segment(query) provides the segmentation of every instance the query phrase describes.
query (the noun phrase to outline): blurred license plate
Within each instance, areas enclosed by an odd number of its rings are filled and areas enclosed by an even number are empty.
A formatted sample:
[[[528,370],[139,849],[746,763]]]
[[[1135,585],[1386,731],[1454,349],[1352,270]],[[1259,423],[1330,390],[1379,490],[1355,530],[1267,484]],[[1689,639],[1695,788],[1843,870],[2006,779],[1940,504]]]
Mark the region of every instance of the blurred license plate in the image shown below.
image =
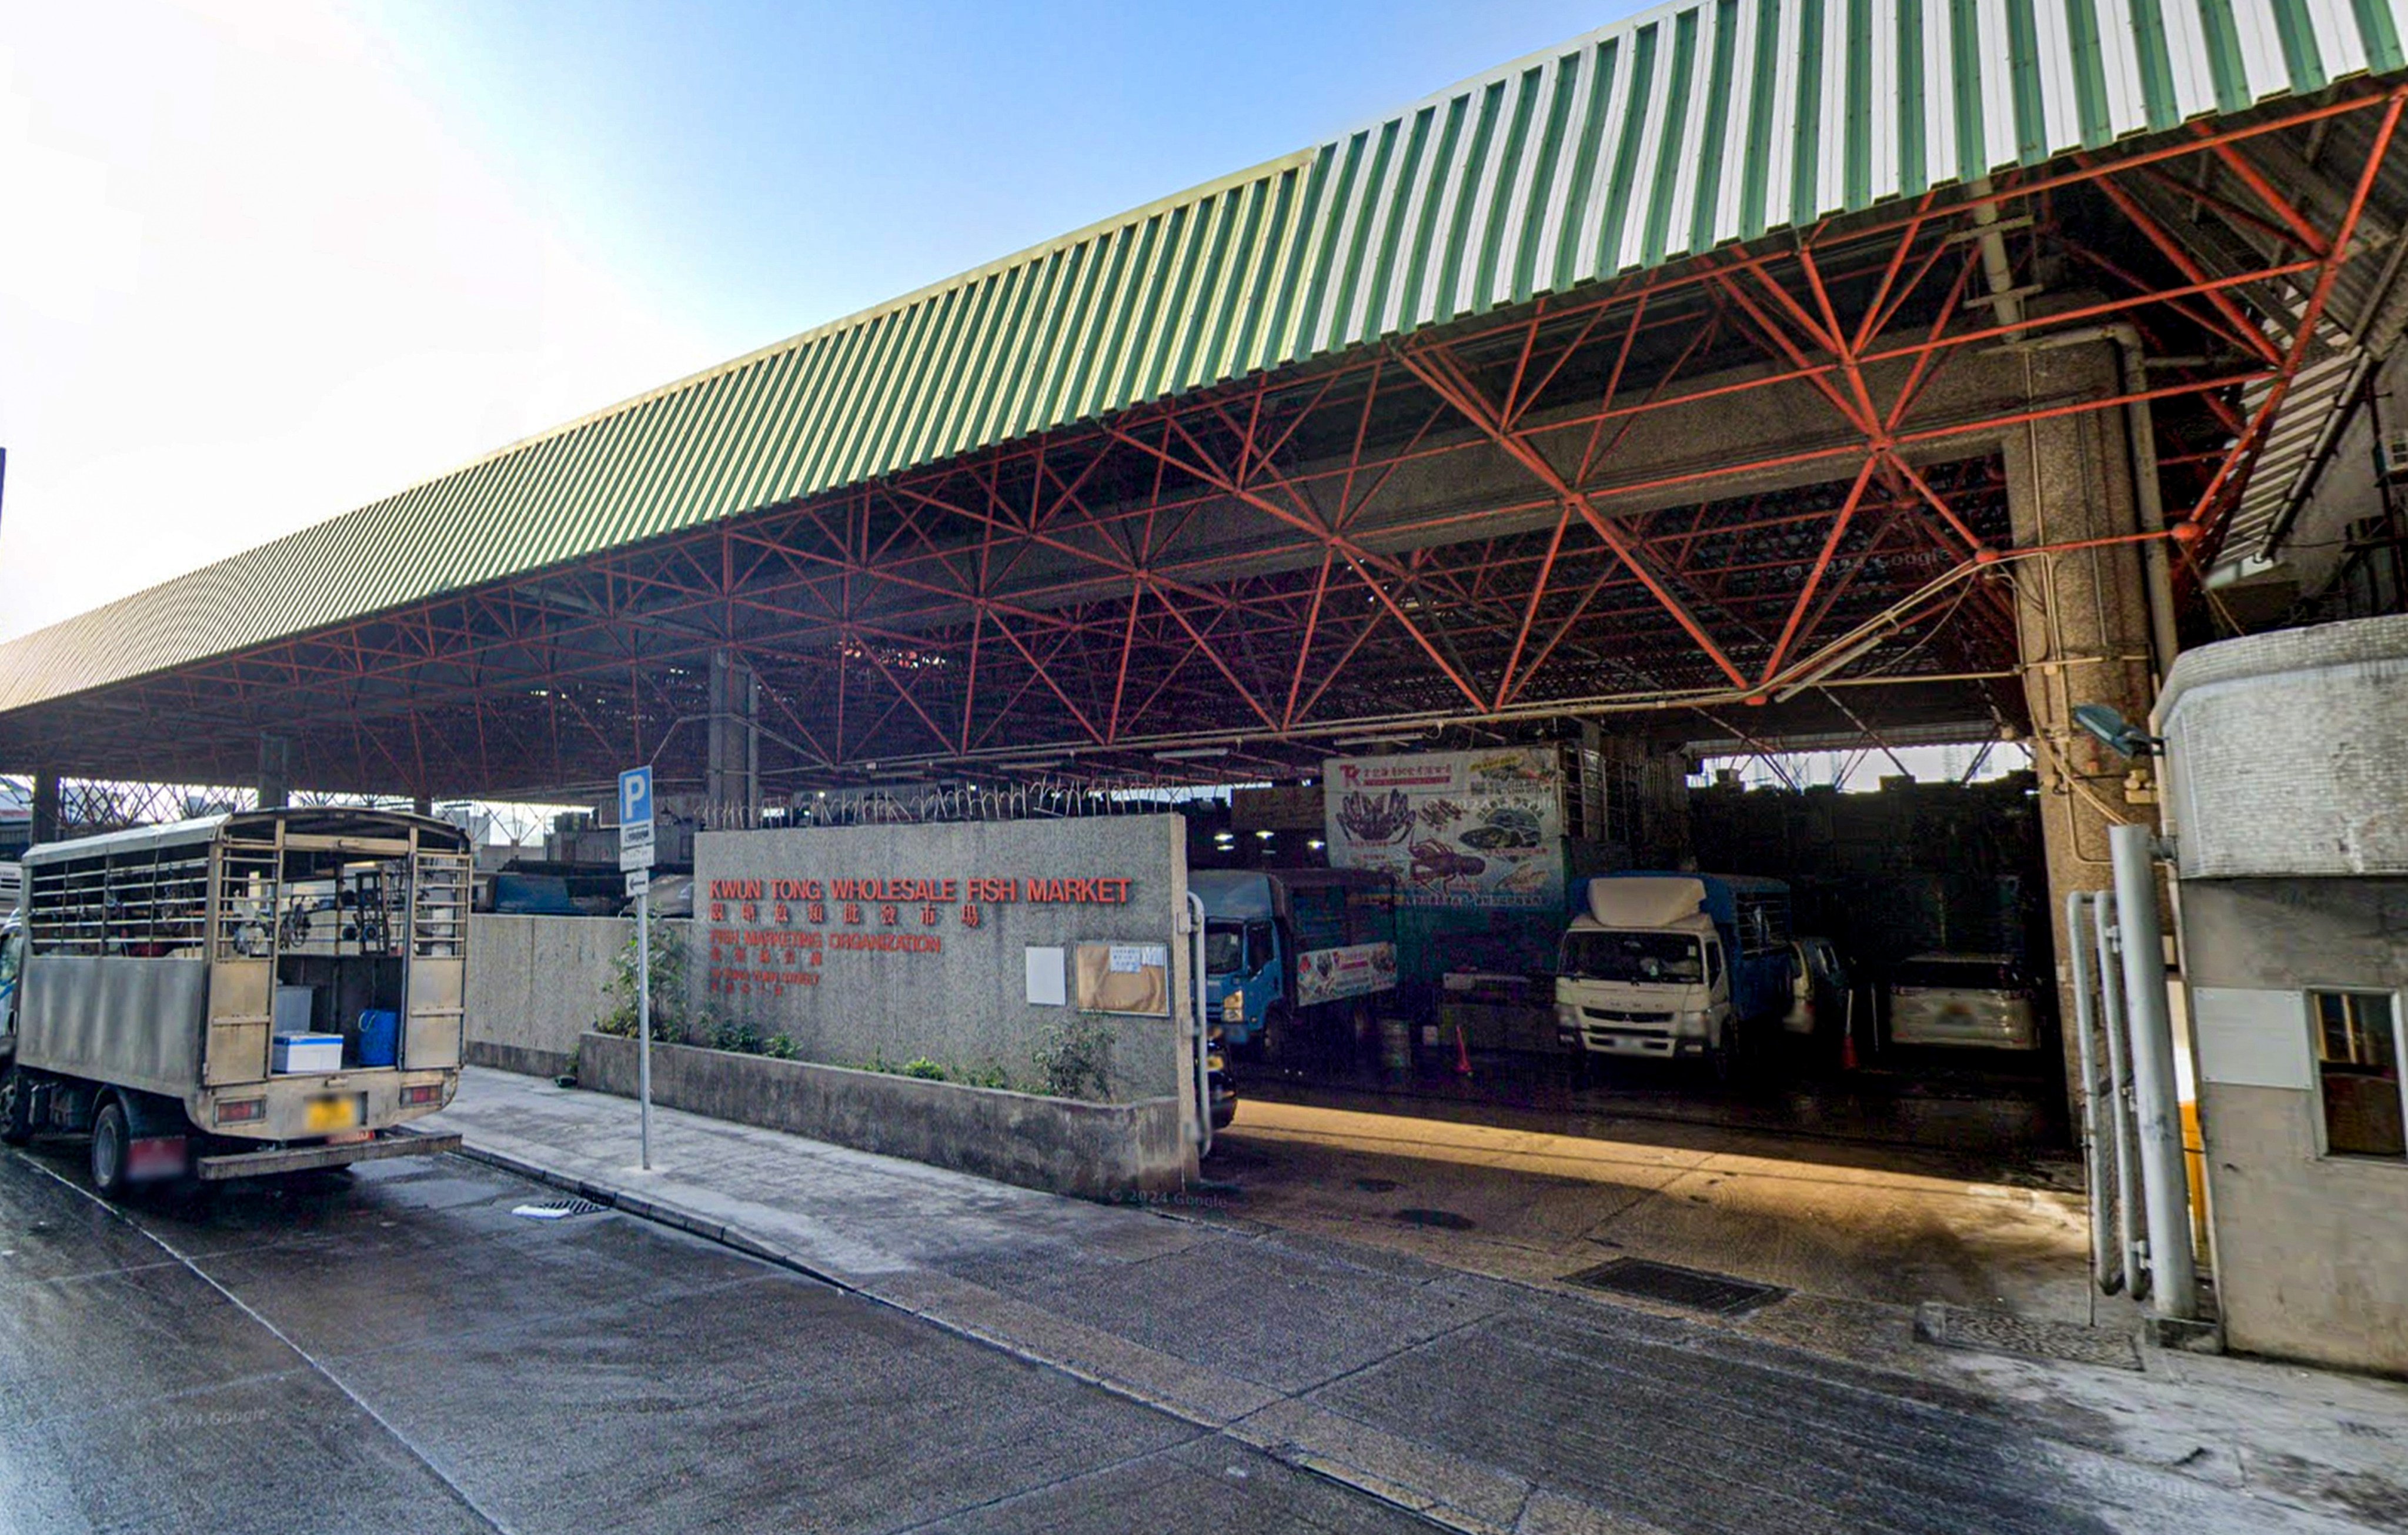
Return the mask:
[[[305,1106],[305,1129],[312,1133],[348,1129],[357,1126],[361,1117],[358,1098],[351,1096],[334,1096],[310,1099]]]

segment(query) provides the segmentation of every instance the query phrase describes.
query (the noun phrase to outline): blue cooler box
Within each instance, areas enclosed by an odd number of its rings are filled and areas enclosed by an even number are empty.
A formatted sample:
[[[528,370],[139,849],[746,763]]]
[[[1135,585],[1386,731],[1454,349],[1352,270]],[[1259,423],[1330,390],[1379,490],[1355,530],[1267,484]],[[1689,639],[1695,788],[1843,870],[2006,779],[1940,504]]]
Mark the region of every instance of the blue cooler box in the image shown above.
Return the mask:
[[[389,1068],[396,1064],[400,1015],[394,1010],[366,1010],[359,1015],[357,1026],[359,1043],[357,1062],[362,1068]]]

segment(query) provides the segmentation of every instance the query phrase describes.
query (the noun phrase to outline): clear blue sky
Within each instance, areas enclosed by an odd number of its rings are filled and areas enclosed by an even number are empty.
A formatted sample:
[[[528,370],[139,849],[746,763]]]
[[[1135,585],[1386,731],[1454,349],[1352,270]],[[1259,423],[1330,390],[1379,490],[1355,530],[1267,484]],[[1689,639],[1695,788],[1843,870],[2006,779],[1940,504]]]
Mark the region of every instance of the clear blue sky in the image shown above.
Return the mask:
[[[22,633],[396,491],[557,423],[1126,208],[1312,144],[1476,72],[1630,14],[1623,0],[1220,0],[1205,4],[988,3],[427,3],[418,0],[116,0],[14,8],[0,50],[0,164],[9,186],[9,237],[0,242],[0,441],[10,452],[0,533],[0,638]]]
[[[1459,79],[1638,9],[1608,0],[1211,0],[1207,3],[916,3],[665,5],[612,1],[595,5],[382,6],[374,13],[404,65],[467,122],[513,180],[539,189],[564,231],[604,251],[735,351],[765,342],[1185,187],[1302,147]]]

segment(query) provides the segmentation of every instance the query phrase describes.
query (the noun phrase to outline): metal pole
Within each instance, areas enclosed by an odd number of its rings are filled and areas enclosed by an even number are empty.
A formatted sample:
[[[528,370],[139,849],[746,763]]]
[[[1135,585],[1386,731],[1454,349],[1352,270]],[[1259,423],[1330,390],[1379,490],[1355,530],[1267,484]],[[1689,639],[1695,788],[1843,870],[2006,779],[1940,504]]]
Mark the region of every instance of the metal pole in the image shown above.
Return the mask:
[[[2083,1087],[2083,1146],[2091,1237],[2092,1276],[2103,1293],[2113,1294],[2122,1284],[2122,1259],[2110,1228],[2111,1215],[2106,1203],[2107,1154],[2100,1145],[2100,1084],[2093,1034],[2096,1022],[2088,961],[2089,939],[2088,894],[2069,891],[2066,899],[2067,953],[2076,1014],[2074,1022]]]
[[[2191,1321],[2198,1315],[2197,1282],[2162,939],[2150,827],[2121,824],[2110,828],[2125,984],[2132,1037],[2131,1051],[2154,1307],[2158,1315]]]
[[[2106,1039],[2110,1075],[2110,1117],[2114,1137],[2114,1162],[2116,1173],[2116,1220],[2122,1268],[2128,1290],[2135,1299],[2145,1298],[2149,1284],[2137,1224],[2141,1197],[2138,1155],[2132,1123],[2128,1043],[2118,945],[2114,926],[2114,897],[2112,891],[2100,891],[2093,897],[2094,953],[2099,964],[2102,1030]]]
[[[637,896],[636,916],[638,926],[638,1083],[639,1114],[639,1167],[644,1170],[651,1170],[651,1106],[650,1040],[651,1002],[650,996],[649,888]]]

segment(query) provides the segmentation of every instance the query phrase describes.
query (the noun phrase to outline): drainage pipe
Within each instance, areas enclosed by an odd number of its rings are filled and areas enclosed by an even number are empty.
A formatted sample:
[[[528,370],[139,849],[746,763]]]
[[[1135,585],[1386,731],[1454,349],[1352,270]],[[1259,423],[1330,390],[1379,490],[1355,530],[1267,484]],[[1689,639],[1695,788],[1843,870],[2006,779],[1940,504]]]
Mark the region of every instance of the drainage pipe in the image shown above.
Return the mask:
[[[2089,964],[2089,894],[2069,891],[2065,905],[2067,949],[2076,1016],[2074,1021],[2082,1082],[2082,1137],[2091,1242],[2092,1277],[2102,1293],[2113,1294],[2122,1285],[2121,1255],[2110,1226],[2106,1183],[2108,1153],[2101,1144],[2100,1082],[2093,1034],[2096,1023]]]
[[[2001,326],[2020,326],[2024,318],[2022,298],[2015,294],[2012,262],[2001,232],[1996,228],[2001,220],[1992,183],[1986,176],[1971,180],[1967,190],[1972,201],[1971,215],[1986,287],[1991,297],[1993,322]],[[2020,339],[2018,332],[2009,331],[2009,343]]]
[[[2148,1294],[2149,1281],[2137,1226],[2141,1194],[2129,1097],[2130,1073],[2122,981],[2114,925],[2115,902],[2113,891],[2100,891],[2093,897],[2093,952],[2098,960],[2102,1029],[2107,1048],[2110,1089],[2108,1098],[2115,1193],[2115,1223],[2118,1240],[2117,1277],[2136,1300]]]
[[[2125,824],[2110,829],[2128,1017],[2152,1283],[2151,1303],[2158,1315],[2185,1321],[2198,1318],[2198,1295],[2188,1187],[2178,1101],[2172,1034],[2150,827]]]
[[[1197,1140],[1199,1161],[1211,1153],[1213,1139],[1209,1061],[1209,1021],[1206,1001],[1206,911],[1200,897],[1191,891],[1186,895],[1188,923],[1190,933],[1192,1037],[1197,1119]]]

